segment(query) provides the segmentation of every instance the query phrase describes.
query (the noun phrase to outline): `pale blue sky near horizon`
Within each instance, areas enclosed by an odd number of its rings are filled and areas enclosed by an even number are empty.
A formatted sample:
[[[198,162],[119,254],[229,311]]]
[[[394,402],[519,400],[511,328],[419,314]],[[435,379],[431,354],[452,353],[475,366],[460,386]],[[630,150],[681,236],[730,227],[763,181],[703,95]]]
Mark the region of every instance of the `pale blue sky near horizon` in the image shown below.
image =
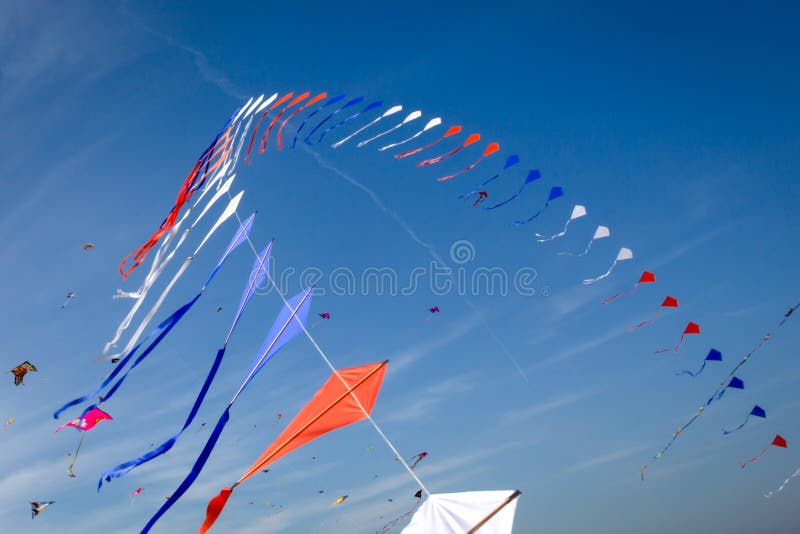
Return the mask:
[[[404,456],[429,451],[416,471],[432,492],[522,489],[514,532],[793,532],[800,479],[769,500],[763,497],[799,467],[797,326],[793,317],[738,373],[746,389],[730,392],[680,437],[642,483],[638,471],[708,397],[718,383],[798,299],[797,264],[800,145],[796,23],[799,8],[791,3],[748,4],[518,3],[498,7],[412,2],[390,5],[115,2],[61,4],[0,2],[0,140],[6,152],[0,162],[0,232],[5,250],[0,268],[5,306],[1,351],[6,370],[28,359],[40,368],[15,389],[10,373],[0,392],[0,419],[16,418],[1,434],[0,521],[14,532],[138,532],[188,471],[281,306],[270,292],[253,299],[195,424],[168,454],[96,491],[98,473],[161,442],[179,429],[225,334],[253,259],[247,248],[238,249],[195,307],[105,407],[114,418],[87,434],[71,480],[64,473],[80,436],[70,430],[54,434],[53,411],[67,400],[92,390],[109,369],[93,363],[131,303],[110,298],[117,288],[138,288],[144,267],[122,283],[116,266],[160,224],[190,167],[231,113],[251,95],[326,91],[405,105],[398,117],[419,108],[424,117],[386,140],[400,140],[436,115],[445,123],[418,141],[431,141],[452,123],[482,134],[480,147],[425,169],[352,142],[333,152],[326,144],[254,156],[251,166],[240,161],[234,190],[246,189],[239,213],[258,212],[251,237],[258,248],[274,236],[277,270],[317,268],[325,275],[311,311],[333,316],[310,330],[338,368],[391,359],[373,415]],[[372,532],[413,505],[416,486],[367,422],[361,422],[311,442],[236,490],[215,532]],[[326,379],[329,371],[302,335],[271,360],[233,410],[231,422],[196,485],[159,523],[154,532],[184,532],[200,526],[208,499],[237,479],[280,430],[276,413],[291,417]],[[454,266],[450,246],[467,239],[476,254],[462,269],[536,270],[535,295],[441,295],[424,285],[410,295],[334,295],[327,276],[336,269],[392,268],[402,282],[438,255]],[[158,322],[196,293],[235,229],[229,222],[200,253],[154,320]],[[532,167],[543,175],[513,203],[488,213],[455,198],[494,173],[510,153],[522,161],[489,188],[491,202],[514,192]],[[441,184],[434,178],[472,162],[486,143],[497,140],[502,150],[466,174]],[[589,209],[562,240],[538,245],[534,233],[556,233],[577,203]],[[630,287],[645,269],[656,272],[657,282],[606,307],[602,298]],[[681,302],[650,327],[629,334],[625,328],[650,317],[667,294]],[[622,245],[635,253],[607,279],[586,287],[580,280],[604,273]],[[582,249],[599,223],[612,229],[584,258],[557,256],[560,251]],[[536,212],[556,184],[566,191],[532,224],[515,228],[510,222]],[[653,350],[675,344],[688,320],[703,328],[675,354],[654,355]],[[743,471],[736,463],[760,452],[779,433],[790,442]],[[720,429],[738,426],[755,403],[767,409],[767,419],[751,421],[738,433],[723,437]],[[697,369],[711,347],[724,353],[696,379],[674,375],[680,369]],[[371,114],[325,137],[330,143],[367,122]],[[31,522],[30,500],[57,501]],[[182,255],[161,278],[151,300],[182,261]],[[126,494],[139,486],[145,489],[131,506]],[[286,290],[293,295],[302,285],[295,274]],[[434,304],[443,312],[426,321],[426,308]],[[350,498],[335,509],[329,504],[342,493]],[[79,295],[61,310],[67,290]]]

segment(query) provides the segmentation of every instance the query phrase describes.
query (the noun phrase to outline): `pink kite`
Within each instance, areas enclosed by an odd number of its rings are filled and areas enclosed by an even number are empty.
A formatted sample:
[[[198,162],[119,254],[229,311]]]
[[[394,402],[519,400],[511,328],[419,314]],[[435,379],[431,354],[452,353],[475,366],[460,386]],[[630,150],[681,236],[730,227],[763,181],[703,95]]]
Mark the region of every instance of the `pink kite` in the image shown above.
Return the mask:
[[[76,428],[80,431],[87,431],[93,429],[98,422],[105,420],[114,420],[111,416],[102,410],[95,407],[90,410],[80,418],[74,419],[58,427],[55,432],[57,432],[67,426]]]
[[[683,342],[686,335],[695,334],[700,334],[700,327],[697,323],[689,322],[685,328],[682,334],[679,342],[677,346],[673,349],[661,349],[654,352],[657,354],[667,352],[678,352]]]
[[[764,450],[756,456],[745,462],[740,462],[740,466],[744,469],[748,464],[757,461],[766,453],[770,446],[774,446],[783,448],[787,448],[788,445],[786,440],[780,435],[776,435],[771,444],[767,446]]]
[[[630,327],[626,330],[630,332],[637,328],[643,327],[652,323],[660,317],[661,308],[678,308],[678,303],[677,299],[671,296],[667,296],[661,304],[659,308],[656,316],[651,319],[645,321],[638,324],[634,327]]]
[[[649,283],[655,283],[656,279],[654,273],[648,271],[644,271],[641,276],[637,283],[636,282],[631,290],[629,290],[620,292],[604,300],[602,304],[606,305],[622,295],[631,294],[635,293],[636,290],[640,284]]]

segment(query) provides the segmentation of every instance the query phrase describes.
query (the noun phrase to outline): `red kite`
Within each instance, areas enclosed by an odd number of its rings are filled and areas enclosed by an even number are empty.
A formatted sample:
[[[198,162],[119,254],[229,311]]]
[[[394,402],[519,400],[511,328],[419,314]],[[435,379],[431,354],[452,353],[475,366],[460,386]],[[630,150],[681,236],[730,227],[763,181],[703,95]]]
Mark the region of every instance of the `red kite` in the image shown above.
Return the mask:
[[[786,440],[780,435],[776,435],[771,444],[766,447],[756,456],[745,462],[740,462],[740,465],[743,469],[750,463],[757,461],[766,453],[770,446],[774,446],[783,448],[787,448],[788,445]]]
[[[633,327],[630,327],[626,330],[630,332],[637,328],[649,325],[656,321],[660,316],[661,308],[678,308],[678,300],[671,296],[667,296],[661,304],[659,308],[655,317],[646,321],[640,323]]]
[[[637,283],[636,282],[631,290],[629,290],[620,292],[606,299],[601,303],[605,305],[611,302],[617,298],[623,295],[635,293],[636,289],[640,284],[649,283],[655,283],[656,279],[654,273],[648,271],[644,271],[640,277]]]
[[[679,342],[677,346],[673,349],[662,349],[655,351],[656,354],[666,352],[678,352],[683,342],[686,335],[696,334],[700,334],[700,327],[697,323],[689,322],[685,328],[682,334]]]

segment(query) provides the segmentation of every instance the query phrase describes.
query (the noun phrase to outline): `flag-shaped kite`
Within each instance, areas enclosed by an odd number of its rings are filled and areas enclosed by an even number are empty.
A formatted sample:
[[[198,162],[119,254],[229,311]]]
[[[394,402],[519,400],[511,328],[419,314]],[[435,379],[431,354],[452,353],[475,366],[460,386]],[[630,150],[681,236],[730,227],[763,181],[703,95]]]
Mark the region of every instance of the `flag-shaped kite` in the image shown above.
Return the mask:
[[[359,421],[368,417],[378,396],[388,361],[377,363],[336,371],[317,392],[312,399],[287,426],[284,430],[241,477],[238,481],[229,488],[225,488],[210,501],[206,513],[206,518],[197,534],[205,534],[219,516],[234,489],[249,478],[282,457],[305,444],[329,432]]]
[[[706,405],[710,405],[714,400],[718,400],[722,398],[728,389],[737,389],[744,390],[744,382],[734,375],[723,388],[717,393],[708,400]]]
[[[632,289],[620,292],[602,301],[602,304],[606,305],[614,300],[619,297],[628,294],[632,294],[636,292],[636,290],[640,284],[651,283],[655,283],[656,279],[655,274],[649,271],[644,271],[637,282],[634,285]]]
[[[473,195],[478,193],[481,189],[493,181],[497,179],[509,168],[519,163],[519,159],[518,155],[510,155],[507,159],[503,167],[494,175],[477,186],[472,190],[459,196],[458,199],[462,199],[467,198]]]
[[[595,278],[585,279],[583,282],[584,285],[588,285],[605,278],[609,276],[615,267],[619,262],[629,260],[633,258],[633,253],[631,249],[623,247],[621,248],[611,266],[606,273]]]
[[[729,431],[723,429],[723,434],[726,435],[734,432],[739,430],[745,426],[751,416],[756,417],[762,418],[766,419],[766,413],[764,409],[757,405],[755,405],[745,419],[744,422],[734,429]]]
[[[606,238],[610,236],[610,230],[607,226],[599,225],[596,230],[592,237],[583,251],[579,253],[567,252],[558,252],[557,255],[580,256],[585,256],[589,252],[594,241]]]
[[[682,333],[679,342],[674,349],[660,349],[655,351],[656,355],[657,354],[668,352],[678,352],[684,341],[686,335],[701,334],[700,327],[697,323],[689,322]]]
[[[771,444],[766,447],[756,456],[750,459],[745,462],[740,462],[741,469],[743,469],[749,464],[760,460],[767,451],[769,447],[774,446],[782,448],[787,448],[787,442],[781,435],[776,435]]]
[[[707,362],[712,361],[722,361],[722,353],[715,349],[711,349],[710,351],[704,360],[699,370],[694,372],[687,370],[683,370],[676,373],[678,375],[686,374],[690,376],[694,377],[698,375],[702,372],[705,367]]]
[[[494,210],[507,204],[520,196],[525,188],[525,187],[541,178],[541,174],[539,170],[534,169],[530,170],[524,182],[517,191],[508,198],[491,206],[485,207],[484,210]],[[551,188],[550,197],[547,201],[548,205],[550,201],[563,195],[563,190],[559,187]],[[539,212],[530,219],[531,220],[537,216],[545,209],[544,208]]]
[[[661,308],[677,308],[679,307],[677,299],[671,296],[666,296],[665,298],[658,308],[657,313],[653,318],[643,322],[639,323],[633,327],[628,327],[626,331],[631,332],[635,329],[643,327],[653,323],[655,321],[660,318]]]
[[[542,234],[536,233],[535,235],[538,237],[537,242],[541,243],[553,240],[564,236],[567,232],[569,224],[574,220],[583,217],[587,215],[586,207],[582,205],[575,205],[573,209],[570,217],[565,224],[561,232],[559,232],[548,237]]]
[[[564,195],[563,188],[559,186],[553,186],[551,189],[544,207],[535,214],[525,220],[515,221],[513,226],[518,226],[529,223],[535,219],[548,208],[552,201]],[[539,178],[538,171],[531,171],[528,176],[524,185],[526,185],[532,181]],[[497,207],[497,205],[490,208],[493,209]]]

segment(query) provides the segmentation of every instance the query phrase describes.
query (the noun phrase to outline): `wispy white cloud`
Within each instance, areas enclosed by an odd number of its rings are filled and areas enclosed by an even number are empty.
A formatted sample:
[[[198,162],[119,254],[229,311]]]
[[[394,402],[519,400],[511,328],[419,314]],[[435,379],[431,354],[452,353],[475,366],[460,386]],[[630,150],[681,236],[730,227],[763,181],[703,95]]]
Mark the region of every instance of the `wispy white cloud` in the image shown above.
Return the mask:
[[[564,474],[572,474],[592,468],[628,458],[643,451],[648,447],[642,446],[636,446],[628,448],[614,451],[599,455],[584,461],[573,465],[564,470]]]
[[[597,390],[588,390],[586,391],[561,395],[550,399],[546,401],[537,403],[529,406],[508,411],[501,417],[501,424],[512,424],[554,411],[561,408],[578,402],[592,396],[597,393]]]

